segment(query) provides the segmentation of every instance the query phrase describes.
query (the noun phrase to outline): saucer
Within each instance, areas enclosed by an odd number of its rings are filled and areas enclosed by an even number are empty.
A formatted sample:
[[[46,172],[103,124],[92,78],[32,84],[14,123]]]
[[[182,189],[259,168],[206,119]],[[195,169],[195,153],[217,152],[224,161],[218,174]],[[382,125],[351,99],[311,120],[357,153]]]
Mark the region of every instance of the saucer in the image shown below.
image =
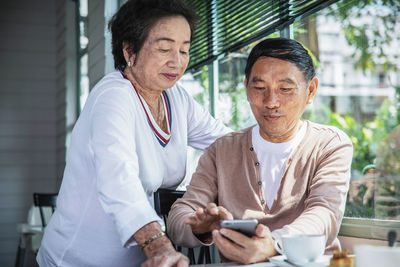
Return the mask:
[[[299,264],[295,263],[291,263],[287,261],[286,256],[282,255],[278,255],[280,256],[275,256],[270,258],[269,261],[272,263],[282,267],[304,266],[311,267],[324,267],[329,266],[330,262],[331,255],[324,255],[317,259],[316,261]]]

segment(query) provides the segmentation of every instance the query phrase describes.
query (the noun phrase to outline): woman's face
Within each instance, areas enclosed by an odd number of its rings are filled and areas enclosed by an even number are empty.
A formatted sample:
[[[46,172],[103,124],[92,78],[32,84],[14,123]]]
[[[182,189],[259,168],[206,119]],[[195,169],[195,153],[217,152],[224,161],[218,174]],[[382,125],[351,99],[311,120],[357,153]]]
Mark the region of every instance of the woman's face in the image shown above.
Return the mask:
[[[151,29],[147,38],[138,54],[133,54],[130,58],[132,68],[127,67],[140,87],[145,90],[162,91],[173,86],[181,77],[186,70],[189,60],[189,53],[191,33],[189,24],[183,16],[175,16],[159,19]]]

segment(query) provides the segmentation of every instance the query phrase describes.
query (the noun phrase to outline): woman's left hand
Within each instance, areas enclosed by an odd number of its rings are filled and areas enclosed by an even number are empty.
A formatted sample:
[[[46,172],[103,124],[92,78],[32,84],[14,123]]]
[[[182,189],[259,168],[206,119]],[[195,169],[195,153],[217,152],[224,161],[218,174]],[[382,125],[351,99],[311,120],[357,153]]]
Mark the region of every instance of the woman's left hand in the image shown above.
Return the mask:
[[[189,266],[189,259],[181,253],[178,252],[173,249],[171,250],[164,250],[159,253],[154,254],[154,255],[146,260],[141,266],[142,267],[151,267],[155,266],[164,267],[185,267]]]
[[[256,234],[252,237],[248,237],[236,231],[224,228],[225,229],[216,230],[212,231],[215,244],[224,257],[230,260],[243,264],[247,264],[267,261],[268,258],[277,254],[277,253],[274,247],[273,240],[269,228],[263,224],[259,224],[256,229]]]

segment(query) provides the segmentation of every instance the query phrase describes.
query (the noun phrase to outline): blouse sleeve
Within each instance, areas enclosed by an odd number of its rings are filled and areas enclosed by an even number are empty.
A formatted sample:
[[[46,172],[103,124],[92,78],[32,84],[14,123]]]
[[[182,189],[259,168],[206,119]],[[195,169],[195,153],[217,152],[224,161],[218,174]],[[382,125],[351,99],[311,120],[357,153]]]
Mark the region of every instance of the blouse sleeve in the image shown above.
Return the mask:
[[[153,221],[161,221],[149,202],[147,195],[143,188],[139,175],[139,166],[134,134],[135,118],[132,99],[128,92],[111,88],[101,93],[97,98],[91,112],[90,129],[90,145],[94,159],[96,174],[96,184],[99,200],[106,214],[111,217],[117,229],[122,245],[126,245],[131,236],[143,226]]]
[[[188,144],[193,147],[197,149],[203,150],[216,140],[217,138],[222,136],[232,131],[232,130],[224,125],[221,121],[216,119],[202,106],[198,103],[185,91],[186,96],[188,101],[188,111],[187,115],[188,125]]]

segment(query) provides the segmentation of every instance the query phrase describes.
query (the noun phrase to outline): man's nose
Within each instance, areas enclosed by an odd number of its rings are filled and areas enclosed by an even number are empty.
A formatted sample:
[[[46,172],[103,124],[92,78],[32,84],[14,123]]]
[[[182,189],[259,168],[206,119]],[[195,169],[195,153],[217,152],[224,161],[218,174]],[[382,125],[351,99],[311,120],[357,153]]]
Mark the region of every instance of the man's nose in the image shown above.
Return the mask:
[[[278,94],[275,93],[267,90],[264,94],[264,100],[263,102],[265,107],[271,109],[279,107],[280,103]]]

